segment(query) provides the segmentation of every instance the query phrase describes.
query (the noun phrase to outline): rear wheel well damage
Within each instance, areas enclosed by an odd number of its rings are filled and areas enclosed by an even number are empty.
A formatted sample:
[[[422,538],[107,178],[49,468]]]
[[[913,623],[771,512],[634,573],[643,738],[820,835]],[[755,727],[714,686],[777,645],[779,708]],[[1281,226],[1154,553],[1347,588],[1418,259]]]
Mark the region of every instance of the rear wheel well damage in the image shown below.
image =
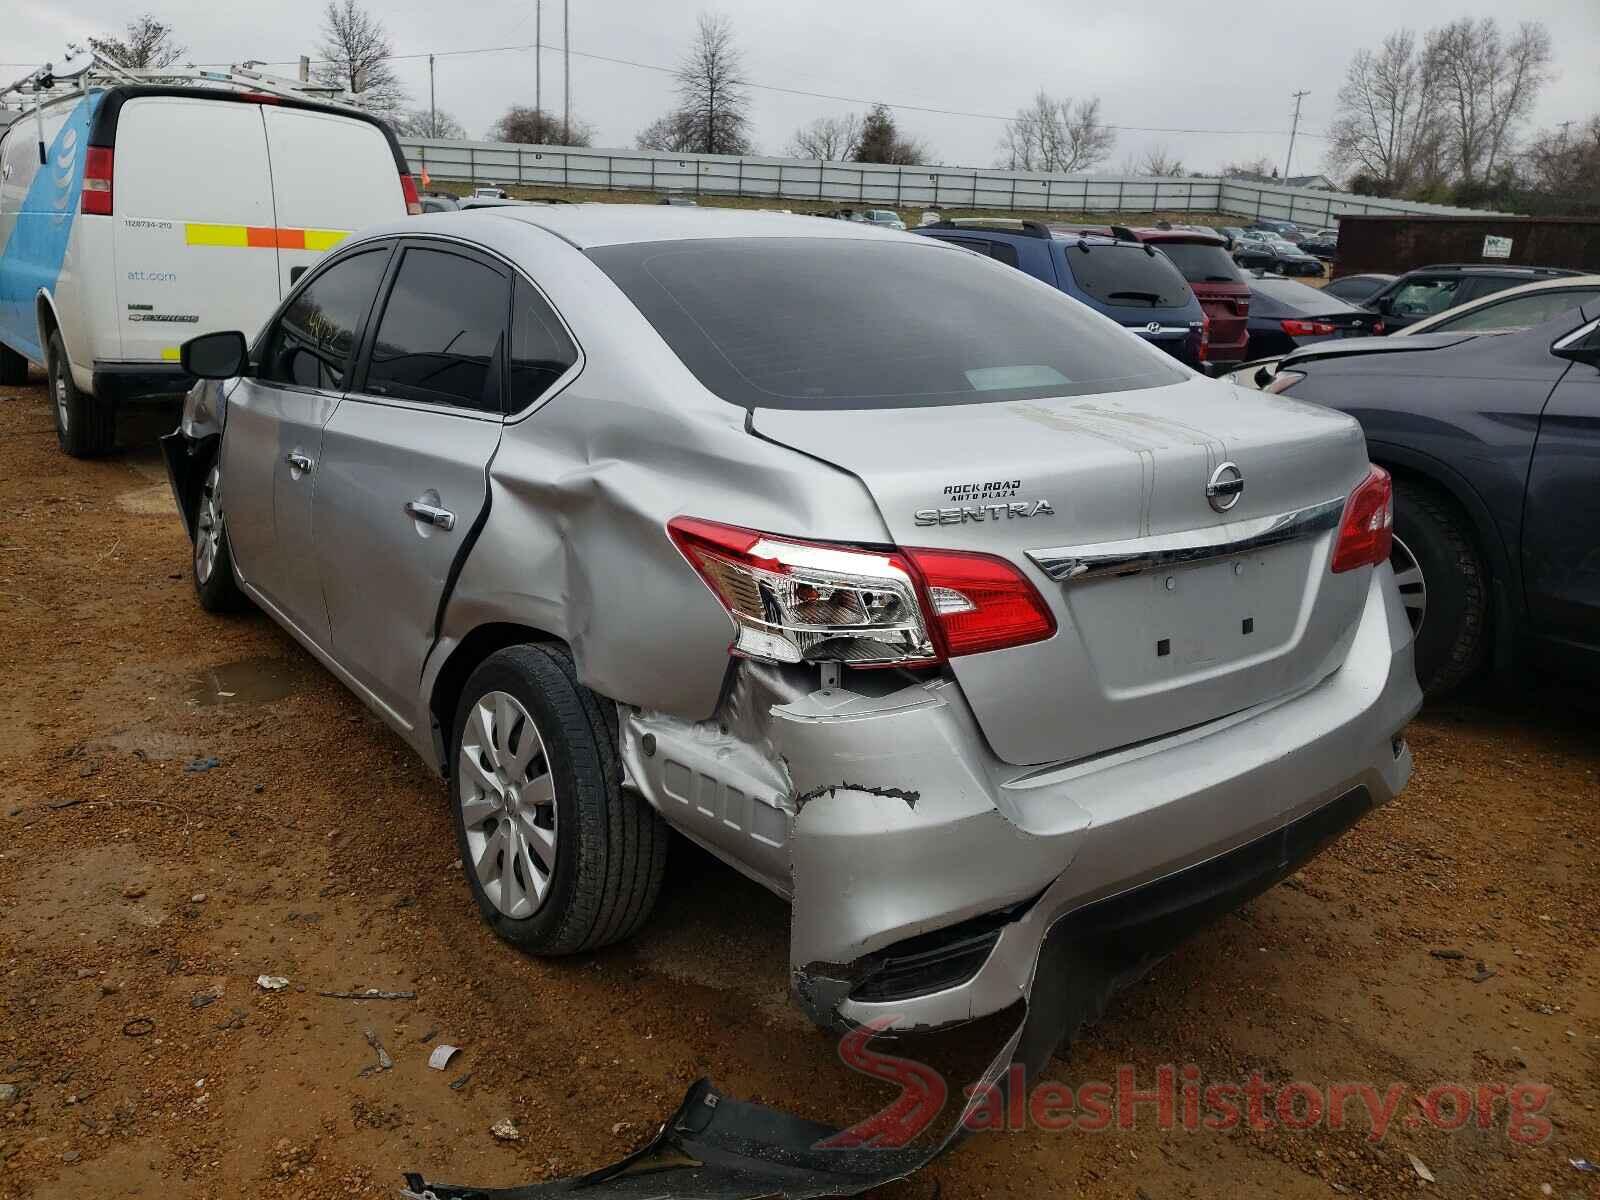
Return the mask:
[[[430,694],[429,712],[441,775],[448,776],[449,769],[450,739],[454,717],[461,693],[473,671],[492,654],[513,645],[533,643],[554,643],[565,646],[565,642],[544,631],[525,625],[497,622],[478,626],[461,639],[439,669]]]

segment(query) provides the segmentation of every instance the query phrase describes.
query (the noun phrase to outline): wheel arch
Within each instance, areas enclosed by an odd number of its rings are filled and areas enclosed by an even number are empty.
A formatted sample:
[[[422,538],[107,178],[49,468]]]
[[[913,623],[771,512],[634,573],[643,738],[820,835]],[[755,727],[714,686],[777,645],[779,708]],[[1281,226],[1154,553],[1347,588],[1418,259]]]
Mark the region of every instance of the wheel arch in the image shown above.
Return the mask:
[[[434,675],[429,694],[429,712],[435,756],[441,775],[448,776],[450,761],[450,733],[455,711],[466,682],[478,665],[494,653],[509,646],[530,643],[550,643],[567,646],[564,640],[548,632],[528,625],[511,622],[490,622],[475,627],[450,648]]]
[[[35,312],[38,341],[41,353],[47,360],[50,335],[55,332],[59,332],[68,355],[69,367],[72,359],[72,349],[66,329],[60,319],[58,310],[54,298],[47,289],[41,287],[36,295],[35,302]]]
[[[1380,442],[1369,442],[1369,451],[1373,462],[1389,471],[1398,479],[1410,479],[1433,487],[1454,503],[1466,516],[1475,546],[1482,557],[1497,597],[1515,606],[1521,594],[1519,569],[1514,557],[1506,546],[1487,505],[1479,494],[1461,474],[1444,462],[1408,448]]]

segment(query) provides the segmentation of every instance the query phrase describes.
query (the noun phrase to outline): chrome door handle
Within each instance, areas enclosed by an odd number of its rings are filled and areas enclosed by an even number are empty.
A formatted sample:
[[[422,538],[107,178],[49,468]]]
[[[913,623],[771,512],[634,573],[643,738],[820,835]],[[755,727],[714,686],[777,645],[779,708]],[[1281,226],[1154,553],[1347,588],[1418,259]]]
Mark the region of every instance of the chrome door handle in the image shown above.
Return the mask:
[[[290,467],[301,472],[309,472],[313,465],[313,460],[301,451],[295,450],[287,454],[285,460]]]
[[[405,513],[414,519],[446,531],[451,531],[455,523],[455,513],[423,500],[413,500],[404,505]]]

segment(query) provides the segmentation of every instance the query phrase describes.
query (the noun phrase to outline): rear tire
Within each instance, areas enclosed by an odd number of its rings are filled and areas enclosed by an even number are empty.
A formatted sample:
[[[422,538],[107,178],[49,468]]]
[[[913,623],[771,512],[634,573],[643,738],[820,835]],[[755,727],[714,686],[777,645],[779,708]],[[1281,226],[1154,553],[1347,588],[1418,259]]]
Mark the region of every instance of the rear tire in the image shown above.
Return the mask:
[[[225,523],[218,500],[220,483],[220,450],[218,460],[212,463],[196,500],[194,550],[192,561],[192,575],[195,591],[202,608],[211,613],[237,612],[249,606],[249,600],[237,585]]]
[[[1418,682],[1429,697],[1441,695],[1469,680],[1482,666],[1489,644],[1488,573],[1474,543],[1468,518],[1451,499],[1432,487],[1410,480],[1396,479],[1395,536],[1420,570],[1426,603],[1423,610],[1407,609],[1415,631],[1414,659]],[[1391,560],[1400,568],[1404,554]]]
[[[669,832],[644,798],[624,790],[610,703],[579,684],[569,651],[550,644],[511,645],[489,657],[468,677],[452,725],[451,804],[464,873],[481,914],[498,935],[534,956],[559,956],[591,950],[627,938],[642,926],[655,905],[664,872]]]
[[[102,455],[112,450],[115,444],[115,406],[113,402],[99,400],[78,388],[73,379],[69,360],[59,331],[52,331],[48,342],[47,367],[50,396],[58,440],[62,450],[73,457],[84,458]]]
[[[27,384],[29,373],[29,363],[27,359],[4,345],[0,345],[0,386],[22,386]]]

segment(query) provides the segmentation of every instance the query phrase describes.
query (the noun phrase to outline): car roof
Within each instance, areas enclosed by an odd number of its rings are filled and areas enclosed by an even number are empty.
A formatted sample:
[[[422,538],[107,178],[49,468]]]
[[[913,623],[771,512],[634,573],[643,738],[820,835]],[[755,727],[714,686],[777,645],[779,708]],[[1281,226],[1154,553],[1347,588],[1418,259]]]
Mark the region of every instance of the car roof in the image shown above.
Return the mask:
[[[856,222],[817,219],[804,214],[722,208],[592,202],[548,207],[494,207],[475,211],[490,220],[519,221],[542,228],[580,249],[633,243],[720,238],[778,238],[849,239],[908,238],[912,235]]]
[[[1531,265],[1464,263],[1457,262],[1429,264],[1410,269],[1404,275],[1409,275],[1424,272],[1452,272],[1466,274],[1536,278],[1568,278],[1582,274],[1574,269]]]
[[[1558,291],[1576,288],[1600,289],[1600,274],[1588,275],[1570,275],[1547,279],[1499,291],[1473,301],[1446,309],[1403,330],[1397,331],[1397,335],[1414,335],[1420,332],[1427,332],[1444,321],[1457,319],[1479,309],[1495,305],[1515,297],[1550,291]]]

